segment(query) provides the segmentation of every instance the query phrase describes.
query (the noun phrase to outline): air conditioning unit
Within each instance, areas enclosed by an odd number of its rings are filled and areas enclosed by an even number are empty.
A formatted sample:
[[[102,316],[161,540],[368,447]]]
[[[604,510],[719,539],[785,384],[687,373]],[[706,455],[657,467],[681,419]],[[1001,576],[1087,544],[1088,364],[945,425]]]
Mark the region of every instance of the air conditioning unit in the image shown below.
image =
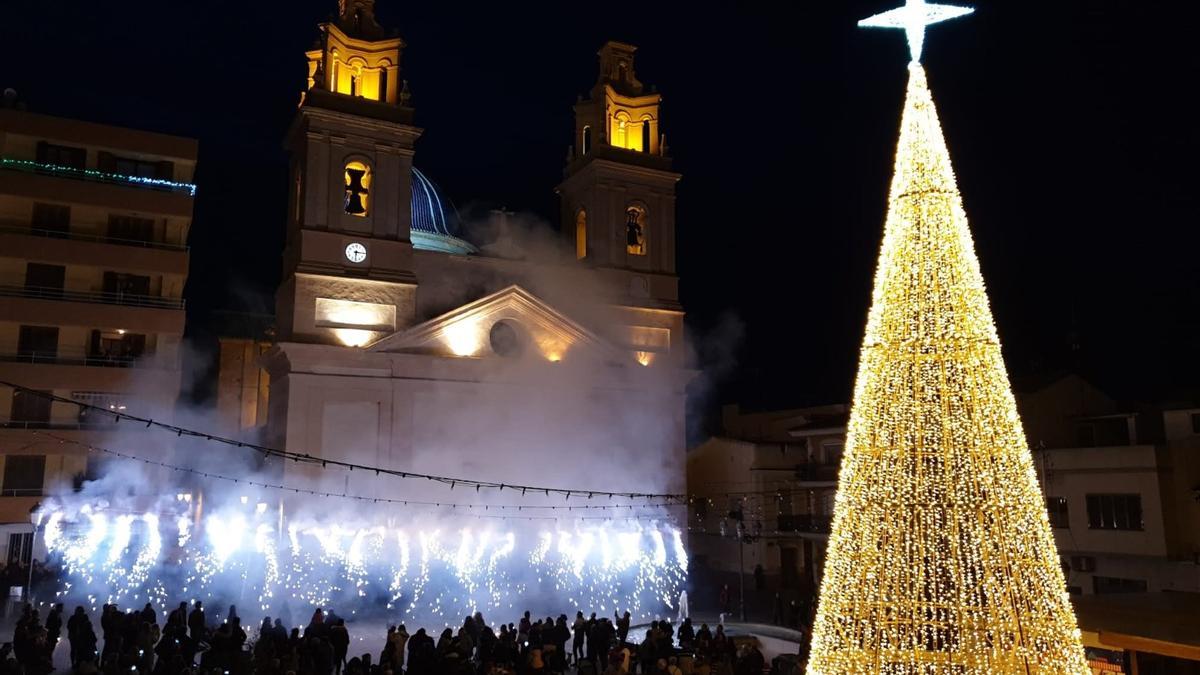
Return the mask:
[[[1081,572],[1094,572],[1095,568],[1095,558],[1091,556],[1072,556],[1071,561],[1071,568],[1076,571]]]

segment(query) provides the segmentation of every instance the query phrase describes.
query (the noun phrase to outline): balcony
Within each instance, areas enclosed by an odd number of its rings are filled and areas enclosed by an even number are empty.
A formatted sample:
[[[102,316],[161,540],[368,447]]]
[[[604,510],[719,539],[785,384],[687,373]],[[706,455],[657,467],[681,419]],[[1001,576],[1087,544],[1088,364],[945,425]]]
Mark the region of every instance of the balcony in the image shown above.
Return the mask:
[[[823,483],[836,482],[838,477],[839,465],[835,464],[817,463],[808,463],[795,466],[795,479],[802,482],[819,482]]]
[[[797,514],[789,515],[779,514],[777,522],[777,531],[781,533],[804,533],[828,535],[830,532],[832,519],[832,515],[808,514]]]
[[[39,497],[43,496],[44,492],[42,488],[7,488],[5,489],[0,489],[0,497]]]
[[[6,225],[0,225],[0,234],[19,235],[93,243],[107,244],[172,251],[187,251],[189,247],[183,244],[174,244],[163,242],[136,240],[66,231],[40,229],[36,228]]]
[[[76,354],[65,354],[60,351],[50,352],[0,350],[0,362],[9,363],[34,364],[50,364],[54,365],[121,368],[131,367],[140,361],[139,357],[129,356],[110,356],[94,354],[89,354],[81,350]]]
[[[164,179],[127,175],[112,173],[91,169],[84,169],[28,160],[9,158],[0,158],[0,169],[99,183],[122,185],[160,191],[182,193],[194,198],[196,188],[195,184],[178,182]]]
[[[187,184],[157,183],[153,179],[60,167],[55,170],[37,169],[30,166],[38,163],[0,157],[0,192],[37,201],[51,201],[94,206],[115,211],[135,210],[144,213],[191,218],[194,199]]]
[[[50,287],[37,287],[0,285],[0,296],[62,301],[105,304],[139,307],[182,310],[186,306],[182,298],[167,298],[158,296],[142,295],[114,292],[82,292]]]
[[[0,429],[64,431],[81,431],[110,430],[116,428],[116,418],[105,415],[101,413],[97,419],[91,419],[81,418],[77,420],[72,419],[68,420],[14,420],[0,421]],[[126,425],[122,428],[136,428],[142,425]]]

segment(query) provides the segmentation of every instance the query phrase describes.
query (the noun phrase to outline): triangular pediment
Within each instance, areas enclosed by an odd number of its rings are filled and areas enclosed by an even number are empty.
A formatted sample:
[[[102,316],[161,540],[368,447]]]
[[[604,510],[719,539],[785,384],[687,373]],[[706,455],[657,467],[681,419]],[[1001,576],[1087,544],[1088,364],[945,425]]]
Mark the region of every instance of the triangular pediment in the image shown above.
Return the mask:
[[[539,298],[517,285],[513,285],[382,339],[367,347],[368,351],[388,353],[422,353],[451,357],[492,358],[500,356],[493,336],[498,324],[505,323],[514,330],[507,335],[516,337],[518,351],[539,354],[551,362],[582,356],[596,360],[619,363],[633,360],[631,355],[585,328]]]

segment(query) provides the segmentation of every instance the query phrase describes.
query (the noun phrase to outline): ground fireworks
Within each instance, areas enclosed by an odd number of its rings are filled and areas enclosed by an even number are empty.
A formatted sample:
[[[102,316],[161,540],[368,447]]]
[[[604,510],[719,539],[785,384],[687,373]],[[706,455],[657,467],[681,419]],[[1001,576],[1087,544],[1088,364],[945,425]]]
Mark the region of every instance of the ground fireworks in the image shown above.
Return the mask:
[[[473,611],[509,616],[526,608],[543,615],[577,609],[587,612],[630,611],[637,620],[672,613],[687,576],[687,556],[680,531],[669,523],[619,518],[608,520],[502,520],[423,514],[356,522],[343,518],[284,518],[281,509],[264,503],[238,503],[200,515],[182,495],[174,512],[117,510],[102,502],[71,509],[50,505],[42,512],[46,548],[65,570],[59,598],[85,604],[116,603],[126,607],[149,602],[165,610],[181,598],[235,604],[244,611],[299,619],[314,606],[333,607],[346,616],[387,616],[396,620],[452,622]]]

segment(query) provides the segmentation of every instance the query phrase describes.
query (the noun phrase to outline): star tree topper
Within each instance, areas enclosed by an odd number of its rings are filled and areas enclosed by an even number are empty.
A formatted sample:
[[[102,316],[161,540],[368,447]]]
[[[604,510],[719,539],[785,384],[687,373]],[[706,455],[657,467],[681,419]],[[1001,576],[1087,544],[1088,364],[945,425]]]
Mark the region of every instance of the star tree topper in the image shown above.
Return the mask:
[[[929,4],[922,0],[907,0],[904,6],[863,19],[857,24],[861,28],[898,28],[906,31],[912,62],[916,63],[920,61],[924,38],[925,26],[960,17],[972,13],[975,9],[968,7],[939,4]]]

